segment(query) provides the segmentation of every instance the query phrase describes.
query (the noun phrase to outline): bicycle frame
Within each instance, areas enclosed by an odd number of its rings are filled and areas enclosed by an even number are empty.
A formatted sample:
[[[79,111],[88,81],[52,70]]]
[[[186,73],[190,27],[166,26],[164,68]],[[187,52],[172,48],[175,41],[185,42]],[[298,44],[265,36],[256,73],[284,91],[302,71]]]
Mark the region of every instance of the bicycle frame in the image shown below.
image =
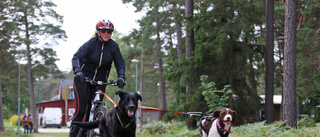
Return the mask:
[[[94,115],[94,111],[97,106],[103,106],[104,108],[105,104],[106,103],[101,102],[100,97],[101,94],[98,89],[95,93],[96,94],[94,99],[92,103],[92,106],[90,111],[89,122],[93,121]]]
[[[101,93],[99,91],[99,89],[94,93],[96,94],[94,100],[92,102],[92,106],[90,112],[89,118],[89,122],[93,121],[94,119],[95,112],[96,108],[100,106],[105,107],[105,105],[102,101],[101,103],[100,96]],[[97,135],[98,136],[100,135],[94,131],[94,129],[91,130],[88,130],[87,133],[87,137],[93,137]]]

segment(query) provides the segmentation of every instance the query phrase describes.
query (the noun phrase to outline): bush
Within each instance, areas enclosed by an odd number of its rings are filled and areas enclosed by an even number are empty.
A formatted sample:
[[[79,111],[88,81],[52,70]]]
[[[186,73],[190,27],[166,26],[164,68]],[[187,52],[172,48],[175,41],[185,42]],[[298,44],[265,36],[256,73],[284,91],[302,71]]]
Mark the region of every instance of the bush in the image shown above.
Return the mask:
[[[315,112],[315,120],[316,122],[320,122],[320,105],[316,106],[314,110]]]
[[[18,117],[19,119],[18,115],[13,115],[10,120],[10,122],[14,125],[18,125]]]
[[[304,118],[300,120],[297,128],[292,128],[283,125],[285,124],[281,121],[277,121],[270,124],[266,124],[265,121],[242,125],[240,126],[232,126],[232,130],[231,137],[315,137],[320,135],[320,123],[313,123],[314,119],[312,117],[304,116]],[[171,121],[167,123],[159,121],[160,122],[156,122],[152,122],[142,126],[141,132],[137,132],[137,137],[146,137],[144,136],[153,137],[199,137],[200,134],[198,129],[193,130],[189,130],[186,126],[184,122]],[[303,122],[308,123],[302,125]]]
[[[297,126],[300,128],[305,127],[312,127],[316,126],[316,123],[314,117],[307,115],[300,115],[302,118],[297,122]]]
[[[178,137],[183,136],[194,137],[198,137],[200,134],[198,130],[199,129],[193,130],[189,130],[183,122],[179,122],[175,121],[167,122],[158,121],[158,122],[153,121],[149,123],[142,126],[143,130],[142,132],[146,133],[145,134],[154,136],[155,135],[166,136],[170,137],[171,136],[175,137],[178,136]]]
[[[229,94],[231,94],[233,93],[230,87],[230,85],[226,85],[225,84],[224,89],[220,90],[217,89],[215,82],[211,82],[207,83],[208,77],[207,75],[202,75],[201,77],[200,75],[201,84],[200,89],[203,90],[202,93],[203,97],[204,96],[209,108],[210,108],[209,112],[214,112],[215,110],[219,110],[223,108],[226,108],[228,105]]]
[[[165,123],[160,121],[158,122],[153,121],[149,123],[142,126],[144,130],[146,130],[148,133],[153,134],[157,134],[155,133],[161,134],[165,133],[165,125],[166,125]]]
[[[287,136],[294,137],[313,137],[318,136],[318,134],[320,130],[320,123],[316,124],[312,127],[300,126],[297,127],[299,128],[292,128],[283,125],[285,124],[281,121],[277,121],[270,124],[266,124],[264,120],[263,122],[258,122],[239,126],[233,127],[232,128],[232,137],[281,137],[289,137]]]

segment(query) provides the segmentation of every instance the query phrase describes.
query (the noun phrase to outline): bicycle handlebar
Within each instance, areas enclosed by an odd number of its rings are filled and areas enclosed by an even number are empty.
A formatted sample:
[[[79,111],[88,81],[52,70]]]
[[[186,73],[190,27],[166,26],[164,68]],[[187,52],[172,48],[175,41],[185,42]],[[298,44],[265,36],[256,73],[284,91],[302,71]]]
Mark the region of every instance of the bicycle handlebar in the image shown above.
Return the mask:
[[[108,85],[117,86],[117,82],[114,82],[114,80],[109,80],[110,82],[96,81],[93,80],[87,77],[85,77],[86,82],[87,82],[93,85],[100,85],[100,86],[104,85]]]

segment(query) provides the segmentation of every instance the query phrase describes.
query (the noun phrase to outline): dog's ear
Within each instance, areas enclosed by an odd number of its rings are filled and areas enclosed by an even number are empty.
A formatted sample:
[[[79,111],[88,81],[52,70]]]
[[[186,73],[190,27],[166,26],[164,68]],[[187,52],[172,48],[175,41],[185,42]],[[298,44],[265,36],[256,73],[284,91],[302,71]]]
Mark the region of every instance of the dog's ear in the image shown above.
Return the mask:
[[[220,114],[221,110],[215,110],[213,113],[213,117],[217,117],[216,118],[220,117]]]
[[[117,96],[118,94],[121,100],[122,96],[127,92],[121,91],[116,91],[115,93]]]
[[[237,118],[237,112],[235,111],[233,111],[233,115],[234,115],[232,120],[232,124]]]
[[[142,97],[141,94],[140,94],[136,92],[135,93],[135,94],[138,100],[142,101]]]

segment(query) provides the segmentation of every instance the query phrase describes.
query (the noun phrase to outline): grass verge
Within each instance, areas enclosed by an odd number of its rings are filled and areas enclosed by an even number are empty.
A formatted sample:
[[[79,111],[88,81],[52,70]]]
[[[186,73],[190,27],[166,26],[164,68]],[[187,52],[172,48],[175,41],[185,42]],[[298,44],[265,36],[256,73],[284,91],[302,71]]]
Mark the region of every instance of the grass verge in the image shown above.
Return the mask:
[[[232,126],[232,132],[231,136],[234,137],[289,137],[287,136],[294,137],[320,137],[320,123],[315,123],[313,119],[308,118],[304,118],[300,120],[299,119],[297,128],[290,128],[286,126],[283,126],[283,122],[275,122],[271,124],[267,124],[264,122],[259,122],[237,126]],[[177,121],[167,122],[167,123],[159,121],[160,122],[152,122],[148,124],[143,125],[142,127],[137,129],[136,137],[141,137],[196,137],[200,137],[200,133],[199,133],[198,129],[192,130],[187,129],[184,122],[175,122]],[[21,137],[69,137],[68,133],[39,133],[27,134],[21,133]],[[17,127],[14,128],[14,126],[10,128],[10,124],[5,121],[5,131],[0,133],[0,137],[18,137],[16,129]]]

